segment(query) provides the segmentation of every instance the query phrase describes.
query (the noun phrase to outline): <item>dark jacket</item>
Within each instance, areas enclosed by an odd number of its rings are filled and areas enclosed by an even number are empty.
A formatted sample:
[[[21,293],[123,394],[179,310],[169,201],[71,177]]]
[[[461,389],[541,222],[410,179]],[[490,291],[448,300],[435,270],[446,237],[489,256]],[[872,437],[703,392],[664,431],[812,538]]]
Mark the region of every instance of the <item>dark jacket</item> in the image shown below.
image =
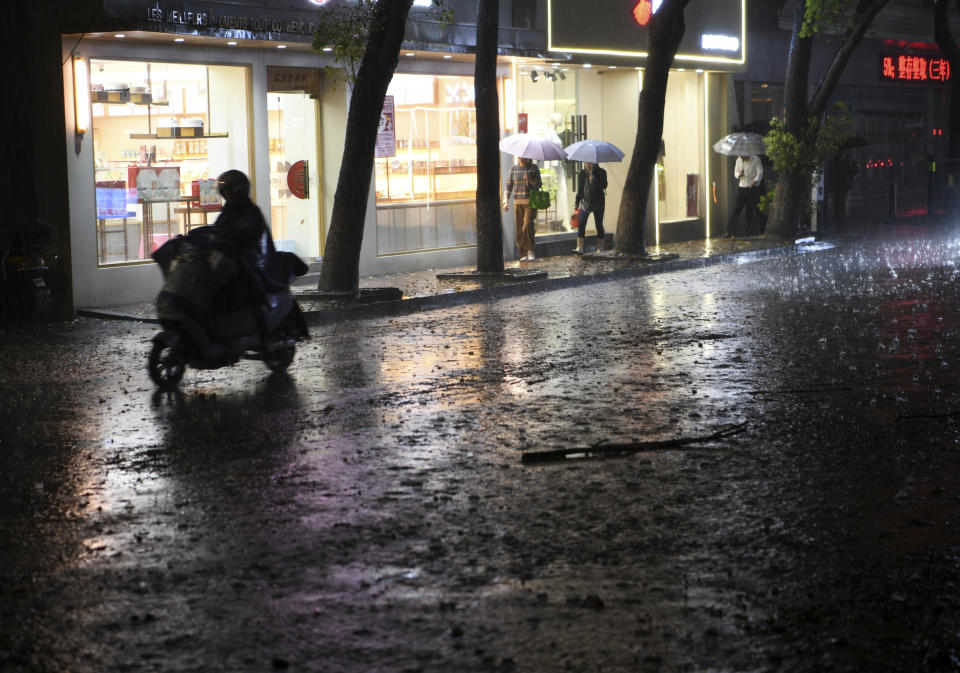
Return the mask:
[[[585,169],[579,174],[578,187],[575,197],[575,208],[582,206],[584,210],[596,210],[603,209],[605,205],[605,190],[607,186],[607,172],[598,166],[593,172],[592,177]]]
[[[237,254],[249,254],[269,255],[275,251],[271,235],[262,213],[257,205],[248,199],[240,202],[231,204],[225,204],[214,225],[236,248]]]

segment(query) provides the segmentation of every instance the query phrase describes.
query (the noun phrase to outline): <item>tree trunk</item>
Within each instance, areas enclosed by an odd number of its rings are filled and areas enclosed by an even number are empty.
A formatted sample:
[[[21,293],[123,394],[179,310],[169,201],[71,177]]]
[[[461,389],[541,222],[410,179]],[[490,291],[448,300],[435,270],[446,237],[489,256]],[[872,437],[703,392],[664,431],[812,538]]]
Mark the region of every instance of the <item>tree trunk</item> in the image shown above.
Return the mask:
[[[803,2],[798,2],[788,55],[786,77],[784,89],[784,129],[798,138],[803,139],[807,129],[808,112],[807,89],[812,48],[812,37],[801,37],[800,31],[803,23]],[[768,217],[765,233],[767,237],[782,239],[793,239],[797,233],[799,218],[803,205],[804,183],[809,184],[810,175],[802,167],[789,171],[783,171],[780,175]]]
[[[381,0],[376,5],[364,54],[353,85],[345,136],[343,154],[318,289],[322,291],[357,291],[359,284],[359,261],[368,199],[373,172],[377,132],[387,88],[397,66],[408,14],[414,0]]]
[[[820,125],[832,95],[848,62],[873,20],[889,0],[858,0],[852,23],[839,41],[839,46],[830,61],[812,97],[808,100],[808,82],[813,42],[813,37],[801,35],[807,0],[793,0],[795,13],[788,59],[784,93],[784,128],[808,147],[816,143]],[[798,226],[812,178],[812,167],[802,165],[794,169],[781,172],[768,217],[766,237],[791,240],[798,232]]]
[[[935,7],[935,40],[944,56],[949,61],[951,74],[951,82],[948,127],[948,158],[960,158],[960,75],[956,74],[960,65],[960,50],[952,34],[949,22],[949,9],[954,0],[938,0]]]
[[[475,99],[477,122],[477,180],[476,203],[477,249],[477,271],[485,273],[502,273],[504,269],[503,244],[500,204],[500,197],[499,108],[496,73],[499,19],[499,0],[479,0],[477,26],[477,52],[475,62]]]
[[[766,237],[782,239],[794,239],[799,231],[801,216],[806,212],[807,204],[805,200],[810,198],[810,174],[803,171],[781,174],[777,182],[773,200],[771,203],[766,232]]]
[[[665,100],[669,71],[685,29],[684,10],[690,0],[665,0],[649,22],[649,54],[643,75],[643,84],[638,105],[638,129],[625,183],[618,216],[615,243],[616,250],[626,254],[645,254],[645,220],[651,182],[653,177],[663,130]]]

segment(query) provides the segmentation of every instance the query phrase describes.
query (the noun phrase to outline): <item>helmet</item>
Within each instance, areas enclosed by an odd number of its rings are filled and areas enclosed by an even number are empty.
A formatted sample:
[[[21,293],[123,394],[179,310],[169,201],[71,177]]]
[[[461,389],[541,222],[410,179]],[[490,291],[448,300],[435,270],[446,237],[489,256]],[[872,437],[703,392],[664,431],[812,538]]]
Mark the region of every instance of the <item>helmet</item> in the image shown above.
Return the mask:
[[[217,180],[217,191],[226,199],[241,197],[249,197],[250,185],[248,178],[244,173],[238,170],[228,170],[220,175]]]

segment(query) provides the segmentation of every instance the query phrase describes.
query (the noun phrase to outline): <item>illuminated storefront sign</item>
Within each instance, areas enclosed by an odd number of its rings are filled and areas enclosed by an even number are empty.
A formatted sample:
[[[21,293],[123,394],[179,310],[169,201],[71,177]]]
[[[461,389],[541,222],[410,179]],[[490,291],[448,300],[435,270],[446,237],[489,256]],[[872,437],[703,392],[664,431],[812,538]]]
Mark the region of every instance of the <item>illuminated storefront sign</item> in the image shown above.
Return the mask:
[[[726,35],[705,34],[701,36],[701,46],[706,51],[720,51],[735,52],[739,50],[740,44],[740,39],[734,36]]]
[[[911,54],[886,54],[881,56],[880,81],[893,81],[897,82],[938,84],[948,82],[951,74],[949,61],[938,54],[926,56]]]
[[[649,23],[662,4],[662,0],[608,0],[598,7],[596,3],[570,2],[566,0],[548,0],[547,19],[548,47],[549,51],[643,58],[647,56]],[[685,33],[675,58],[678,63],[724,63],[737,66],[745,62],[745,0],[691,0],[684,15]]]

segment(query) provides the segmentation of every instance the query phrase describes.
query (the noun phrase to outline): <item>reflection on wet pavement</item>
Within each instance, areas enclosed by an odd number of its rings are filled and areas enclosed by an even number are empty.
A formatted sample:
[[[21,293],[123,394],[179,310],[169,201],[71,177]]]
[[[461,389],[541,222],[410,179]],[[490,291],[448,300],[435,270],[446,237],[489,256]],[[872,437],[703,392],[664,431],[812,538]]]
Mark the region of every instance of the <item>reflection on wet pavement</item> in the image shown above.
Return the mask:
[[[205,373],[189,370],[177,394],[157,394],[145,373],[151,326],[90,320],[0,336],[4,390],[0,408],[0,665],[4,671],[203,670],[408,671],[716,670],[951,671],[960,658],[959,476],[960,238],[905,235],[805,254],[622,280],[422,313],[322,324],[300,348],[288,376],[273,376],[257,361]],[[661,441],[617,457],[527,466],[521,456],[548,450]]]

